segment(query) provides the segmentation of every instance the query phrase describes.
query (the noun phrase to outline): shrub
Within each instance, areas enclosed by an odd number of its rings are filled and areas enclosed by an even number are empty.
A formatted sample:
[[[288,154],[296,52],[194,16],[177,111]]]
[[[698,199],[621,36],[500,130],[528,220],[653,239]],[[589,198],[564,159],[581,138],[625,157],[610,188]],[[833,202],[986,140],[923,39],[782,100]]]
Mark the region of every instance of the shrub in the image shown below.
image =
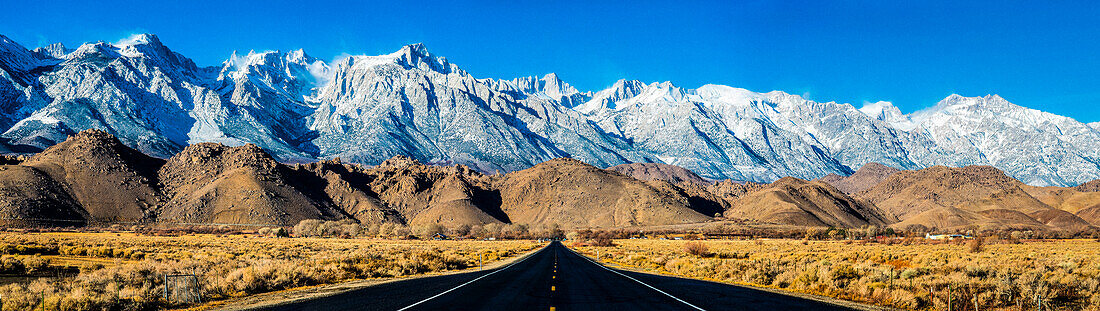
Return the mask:
[[[689,242],[684,245],[684,251],[689,254],[699,257],[706,257],[710,255],[709,248],[704,244],[700,242]]]
[[[0,259],[0,273],[9,274],[23,274],[26,270],[23,262],[16,258],[11,256],[5,256]]]
[[[613,241],[610,237],[600,236],[602,237],[596,237],[591,244],[594,246],[608,247],[613,246],[615,245]]]
[[[979,253],[983,251],[984,249],[984,238],[980,237],[978,237],[971,240],[968,244],[968,246],[969,252],[974,253]]]

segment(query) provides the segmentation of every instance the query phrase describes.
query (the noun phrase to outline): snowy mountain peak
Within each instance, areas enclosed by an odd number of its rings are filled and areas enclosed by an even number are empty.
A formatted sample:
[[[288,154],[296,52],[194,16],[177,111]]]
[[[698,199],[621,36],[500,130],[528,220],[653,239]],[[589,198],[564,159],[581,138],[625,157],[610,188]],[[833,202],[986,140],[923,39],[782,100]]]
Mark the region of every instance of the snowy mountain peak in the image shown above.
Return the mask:
[[[108,60],[117,58],[121,56],[117,51],[117,48],[110,44],[102,41],[97,42],[83,44],[74,51],[68,55],[68,59],[71,61],[96,60]]]
[[[457,66],[450,65],[445,57],[438,57],[430,53],[423,43],[415,43],[403,47],[397,52],[389,55],[396,58],[399,64],[415,68],[430,69],[442,73],[449,73],[457,69]]]
[[[72,52],[72,50],[65,47],[63,43],[58,42],[42,47],[37,48],[32,51],[39,55],[39,57],[44,59],[49,58],[63,59],[67,57],[68,54]]]
[[[641,82],[642,81],[620,79],[608,88],[595,93],[589,101],[575,108],[577,110],[583,113],[590,113],[601,110],[608,109],[613,110],[618,108],[618,103],[637,96],[643,92],[647,85]]]
[[[880,101],[873,103],[865,103],[863,107],[859,108],[859,111],[873,119],[879,120],[891,125],[899,129],[906,131],[912,130],[916,125],[895,106],[890,102]]]
[[[296,63],[307,63],[311,62],[315,59],[306,54],[303,49],[298,49],[287,52],[286,57],[288,61]]]
[[[682,101],[689,95],[693,94],[693,92],[676,86],[669,81],[659,83],[655,82],[650,84],[645,87],[641,94],[636,97],[638,101],[655,102],[653,101],[670,102],[677,102]]]
[[[119,41],[112,45],[120,47],[132,46],[137,45],[150,45],[163,46],[163,45],[157,36],[153,34],[134,34],[127,38]]]
[[[150,34],[136,34],[127,38],[105,46],[102,42],[93,44],[96,55],[114,58],[119,57],[107,51],[109,49],[118,54],[127,58],[148,60],[157,66],[174,68],[188,72],[192,72],[198,69],[194,62],[180,54],[173,51],[163,44],[156,35]],[[86,44],[73,53],[75,55],[89,44]],[[86,49],[85,53],[79,54],[83,57],[90,55]]]
[[[299,49],[284,53],[277,50],[260,52],[250,51],[247,55],[239,56],[235,50],[224,63],[217,79],[221,81],[235,81],[234,83],[245,81],[254,81],[273,89],[280,90],[296,98],[304,98],[310,94],[312,89],[323,86],[329,80],[329,66],[323,61],[310,57],[303,50]]]

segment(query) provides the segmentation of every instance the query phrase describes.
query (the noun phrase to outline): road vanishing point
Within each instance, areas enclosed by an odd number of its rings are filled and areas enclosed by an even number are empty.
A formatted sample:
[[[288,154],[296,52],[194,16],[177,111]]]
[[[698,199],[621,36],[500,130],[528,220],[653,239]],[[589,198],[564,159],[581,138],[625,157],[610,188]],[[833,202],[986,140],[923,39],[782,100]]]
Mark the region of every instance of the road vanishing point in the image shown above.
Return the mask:
[[[626,310],[852,310],[838,305],[739,286],[705,281],[634,272],[609,268],[578,254],[556,241],[534,253],[511,264],[490,270],[412,279],[375,285],[320,298],[261,308],[259,310],[287,311],[298,310],[539,310],[545,311],[588,310],[608,311]]]

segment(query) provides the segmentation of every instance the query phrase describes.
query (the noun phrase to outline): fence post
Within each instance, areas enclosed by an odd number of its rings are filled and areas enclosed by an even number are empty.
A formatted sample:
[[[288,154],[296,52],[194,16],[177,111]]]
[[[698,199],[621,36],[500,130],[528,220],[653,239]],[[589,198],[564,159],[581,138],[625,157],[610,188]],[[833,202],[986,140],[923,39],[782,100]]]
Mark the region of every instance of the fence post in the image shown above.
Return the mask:
[[[948,311],[952,311],[953,293],[953,285],[948,285],[949,291],[948,299],[947,303]]]
[[[168,276],[166,273],[164,276],[164,296],[167,303],[170,304],[169,295],[168,280]]]
[[[202,290],[203,288],[201,284],[201,280],[199,278],[197,273],[195,274],[194,275],[196,296],[199,304],[202,304]]]

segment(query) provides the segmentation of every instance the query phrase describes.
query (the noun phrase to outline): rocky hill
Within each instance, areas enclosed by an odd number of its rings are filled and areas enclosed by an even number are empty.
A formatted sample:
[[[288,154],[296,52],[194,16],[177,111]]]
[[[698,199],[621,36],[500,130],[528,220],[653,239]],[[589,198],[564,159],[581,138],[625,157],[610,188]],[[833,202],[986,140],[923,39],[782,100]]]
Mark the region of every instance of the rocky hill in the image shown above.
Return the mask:
[[[652,186],[644,182],[616,172],[601,169],[573,159],[562,158],[541,163],[531,168],[507,174],[498,184],[502,201],[502,208],[509,216],[511,221],[521,223],[556,223],[565,227],[612,227],[690,223],[708,221],[710,217],[693,208],[687,197]]]
[[[936,166],[927,169],[897,172],[874,186],[858,193],[855,197],[871,202],[883,211],[901,221],[893,226],[904,228],[911,226],[944,229],[955,229],[973,226],[992,229],[1037,228],[1076,230],[1088,228],[1091,224],[1069,211],[1062,210],[1045,203],[1028,192],[1029,186],[1006,175],[996,168],[985,166],[971,166],[960,168]]]
[[[134,222],[149,219],[151,209],[163,203],[164,197],[158,189],[157,169],[164,164],[163,160],[153,158],[129,148],[112,135],[104,131],[93,129],[76,134],[63,142],[48,148],[44,151],[32,156],[19,165],[34,168],[46,174],[63,186],[84,209],[90,217],[89,221],[123,221]]]
[[[1082,184],[1075,187],[1076,190],[1084,192],[1100,192],[1100,179],[1096,179],[1098,180],[1093,180]]]
[[[31,157],[9,157],[0,169],[0,219],[11,225],[99,225],[112,223],[293,225],[305,219],[346,220],[363,224],[445,225],[450,227],[495,224],[557,225],[566,228],[594,228],[673,225],[707,222],[717,218],[781,225],[856,228],[870,226],[948,230],[971,228],[1049,230],[1083,230],[1097,224],[1100,208],[1100,192],[1086,192],[1073,188],[1028,186],[987,165],[953,168],[940,166],[919,170],[895,171],[872,163],[849,177],[829,179],[852,190],[866,189],[852,196],[824,181],[809,181],[788,177],[769,184],[725,180],[712,183],[672,165],[628,165],[610,171],[570,158],[553,159],[514,173],[487,175],[464,165],[426,165],[410,157],[396,156],[370,167],[334,159],[311,163],[285,164],[251,143],[233,147],[213,142],[190,145],[165,161],[138,152],[103,130],[85,130]]]
[[[884,215],[873,205],[858,199],[852,198],[828,184],[820,181],[806,181],[788,177],[779,180],[758,190],[747,193],[730,202],[731,208],[724,213],[727,218],[741,218],[774,223],[807,226],[821,226],[855,228],[873,225],[883,226],[896,222],[896,218]]]
[[[624,174],[640,180],[648,181],[657,180],[663,180],[674,184],[678,184],[688,182],[703,185],[712,183],[711,181],[701,177],[689,170],[682,167],[660,163],[631,163],[627,164],[620,164],[607,169]]]
[[[881,182],[891,175],[901,170],[873,162],[865,165],[849,176],[843,176],[832,174],[825,176],[819,180],[830,184],[847,194],[853,195],[869,188]]]

